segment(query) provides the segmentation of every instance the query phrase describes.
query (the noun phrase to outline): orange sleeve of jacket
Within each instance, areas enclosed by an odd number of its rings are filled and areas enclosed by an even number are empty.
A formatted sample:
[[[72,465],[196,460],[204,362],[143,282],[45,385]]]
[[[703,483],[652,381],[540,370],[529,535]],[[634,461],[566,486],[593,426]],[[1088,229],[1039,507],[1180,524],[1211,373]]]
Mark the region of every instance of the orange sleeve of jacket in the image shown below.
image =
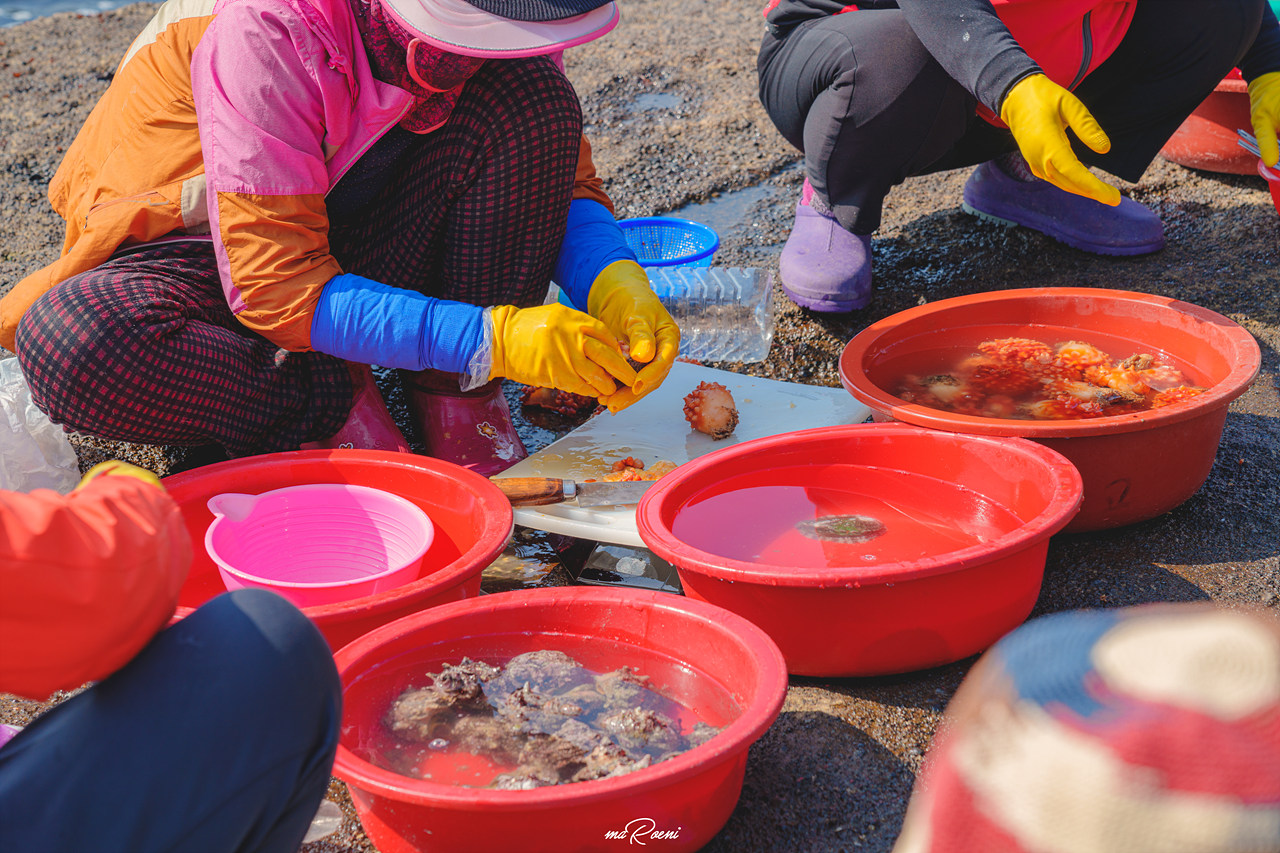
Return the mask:
[[[591,147],[586,137],[582,136],[580,140],[580,147],[578,160],[575,173],[575,183],[572,195],[573,200],[588,199],[596,201],[608,209],[611,213],[615,213],[614,205],[604,190],[602,181],[597,175],[593,161]]]
[[[192,558],[192,546],[177,504],[161,489],[132,477],[102,476],[67,496],[44,488],[27,494],[0,491],[0,691],[40,700],[54,692],[102,679],[127,663],[171,619]]]

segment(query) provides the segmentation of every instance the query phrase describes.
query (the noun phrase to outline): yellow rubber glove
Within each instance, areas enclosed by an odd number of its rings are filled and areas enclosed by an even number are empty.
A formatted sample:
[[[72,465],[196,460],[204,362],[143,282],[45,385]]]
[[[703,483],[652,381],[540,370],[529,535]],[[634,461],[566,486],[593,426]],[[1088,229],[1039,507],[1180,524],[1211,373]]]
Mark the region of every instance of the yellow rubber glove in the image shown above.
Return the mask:
[[[654,293],[644,270],[636,262],[624,260],[611,263],[596,278],[588,294],[588,312],[606,325],[618,339],[627,343],[631,359],[646,365],[637,373],[637,379],[631,386],[599,400],[613,412],[619,411],[658,387],[669,373],[679,352],[680,329]]]
[[[1270,167],[1276,167],[1280,162],[1280,142],[1276,139],[1280,128],[1280,72],[1270,72],[1255,79],[1248,84],[1252,124],[1263,162]]]
[[[1117,188],[1098,179],[1074,154],[1066,132],[1069,127],[1082,142],[1095,152],[1104,153],[1110,149],[1110,140],[1083,103],[1070,92],[1042,74],[1034,74],[1016,83],[1006,96],[1000,112],[1001,118],[1009,128],[1033,174],[1064,190],[1113,206],[1119,205],[1122,196]]]
[[[108,476],[129,476],[143,481],[162,489],[165,488],[161,480],[154,472],[129,463],[118,460],[111,460],[97,464],[84,474],[76,488],[78,490],[84,487],[97,478]]]
[[[505,377],[530,386],[550,387],[584,396],[600,398],[615,393],[619,384],[629,388],[636,380],[636,374],[623,355],[620,344],[605,324],[587,314],[560,304],[551,304],[521,309],[512,306],[498,306],[490,310],[493,332],[491,378]]]

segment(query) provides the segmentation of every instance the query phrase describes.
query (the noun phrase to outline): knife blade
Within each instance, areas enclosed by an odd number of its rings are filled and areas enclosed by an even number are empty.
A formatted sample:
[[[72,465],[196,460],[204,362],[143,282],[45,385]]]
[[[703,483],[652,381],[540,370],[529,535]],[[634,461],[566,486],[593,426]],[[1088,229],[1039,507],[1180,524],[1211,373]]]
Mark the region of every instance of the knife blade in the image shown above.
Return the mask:
[[[490,480],[500,488],[514,506],[529,506],[559,503],[576,498],[578,507],[626,505],[638,503],[644,493],[656,481],[596,482],[579,482],[572,480],[555,478],[517,477],[507,478],[495,477]]]

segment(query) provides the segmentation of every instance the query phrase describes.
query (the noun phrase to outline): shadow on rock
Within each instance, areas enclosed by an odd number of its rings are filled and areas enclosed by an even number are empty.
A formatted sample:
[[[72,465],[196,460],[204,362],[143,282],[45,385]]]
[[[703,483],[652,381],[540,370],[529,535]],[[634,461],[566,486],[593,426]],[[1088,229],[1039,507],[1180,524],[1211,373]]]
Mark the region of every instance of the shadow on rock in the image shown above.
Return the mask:
[[[1154,561],[1148,547],[1150,542],[1146,535],[1133,535],[1135,530],[1153,523],[1124,528],[1128,533],[1122,534],[1115,531],[1061,535],[1051,542],[1043,585],[1031,617],[1064,610],[1118,607],[1162,601],[1200,601],[1209,599],[1211,595],[1200,584]]]
[[[742,797],[724,829],[703,849],[705,853],[729,853],[733,851],[838,851],[856,848],[874,853],[888,853],[898,835],[914,775],[900,760],[865,733],[830,714],[814,712],[785,712],[751,749]]]
[[[792,676],[792,684],[797,685],[808,683],[819,684],[832,693],[889,707],[917,709],[922,711],[941,713],[969,669],[978,658],[976,654],[959,661],[923,670],[900,674],[861,678],[831,679],[804,679]]]

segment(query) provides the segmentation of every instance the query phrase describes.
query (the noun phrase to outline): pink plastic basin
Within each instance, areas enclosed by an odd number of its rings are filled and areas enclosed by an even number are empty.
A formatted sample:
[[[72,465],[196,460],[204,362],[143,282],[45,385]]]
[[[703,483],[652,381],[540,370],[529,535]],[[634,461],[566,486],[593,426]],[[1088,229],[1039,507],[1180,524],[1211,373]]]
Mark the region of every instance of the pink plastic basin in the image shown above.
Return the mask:
[[[273,590],[300,607],[329,604],[379,593],[415,580],[422,570],[435,529],[426,513],[412,502],[382,490],[353,484],[311,484],[281,488],[259,494],[227,493],[214,496],[206,504],[215,516],[204,537],[206,551],[216,564],[227,589],[254,587]]]
[[[1192,496],[1209,477],[1230,403],[1247,389],[1259,372],[1262,354],[1255,339],[1239,325],[1214,311],[1166,297],[1126,291],[1083,288],[1037,288],[971,294],[908,309],[871,325],[854,337],[843,351],[839,366],[843,384],[853,396],[871,408],[876,421],[895,420],[946,431],[981,435],[1026,437],[1059,451],[1079,469],[1085,486],[1081,510],[1066,529],[1073,532],[1111,528],[1150,519],[1171,510]],[[1024,420],[969,416],[906,403],[891,393],[905,373],[933,371],[972,351],[982,340],[1017,336],[1054,342],[1079,339],[1122,358],[1134,352],[1146,352],[1183,362],[1207,392],[1177,405],[1117,416],[1076,420]]]
[[[682,466],[650,487],[637,509],[638,530],[647,547],[676,567],[686,595],[738,613],[764,629],[782,649],[790,673],[817,676],[861,676],[912,671],[946,663],[979,652],[1027,618],[1040,592],[1049,538],[1069,521],[1080,503],[1081,481],[1075,469],[1061,454],[1029,441],[945,433],[902,424],[865,424],[804,430],[746,442],[713,452]],[[874,519],[883,529],[868,538],[822,534],[814,522]]]
[[[405,615],[440,604],[479,595],[482,571],[501,553],[513,530],[512,506],[499,489],[482,476],[450,463],[417,455],[364,450],[309,450],[260,455],[214,464],[165,478],[167,489],[180,506],[193,542],[200,543],[214,518],[206,502],[225,492],[262,492],[301,484],[346,483],[381,489],[411,501],[433,520],[435,531],[431,552],[432,565],[439,567],[411,582],[382,592],[340,602],[302,607],[335,650],[363,633]],[[183,617],[201,604],[226,590],[217,567],[205,550],[197,547],[193,564],[180,594],[177,618]]]
[[[693,851],[705,845],[726,822],[741,793],[748,748],[774,722],[781,708],[788,682],[782,655],[764,632],[738,616],[704,603],[661,592],[580,587],[562,587],[500,593],[448,604],[389,623],[342,648],[334,657],[344,686],[343,729],[333,773],[347,783],[363,829],[381,853],[436,851],[487,853],[629,849]],[[379,737],[385,710],[408,684],[422,684],[422,675],[465,656],[496,663],[538,648],[561,650],[597,672],[633,665],[653,687],[689,708],[700,720],[725,729],[703,745],[639,771],[614,778],[517,791],[458,786],[401,775],[368,762],[364,750]]]

